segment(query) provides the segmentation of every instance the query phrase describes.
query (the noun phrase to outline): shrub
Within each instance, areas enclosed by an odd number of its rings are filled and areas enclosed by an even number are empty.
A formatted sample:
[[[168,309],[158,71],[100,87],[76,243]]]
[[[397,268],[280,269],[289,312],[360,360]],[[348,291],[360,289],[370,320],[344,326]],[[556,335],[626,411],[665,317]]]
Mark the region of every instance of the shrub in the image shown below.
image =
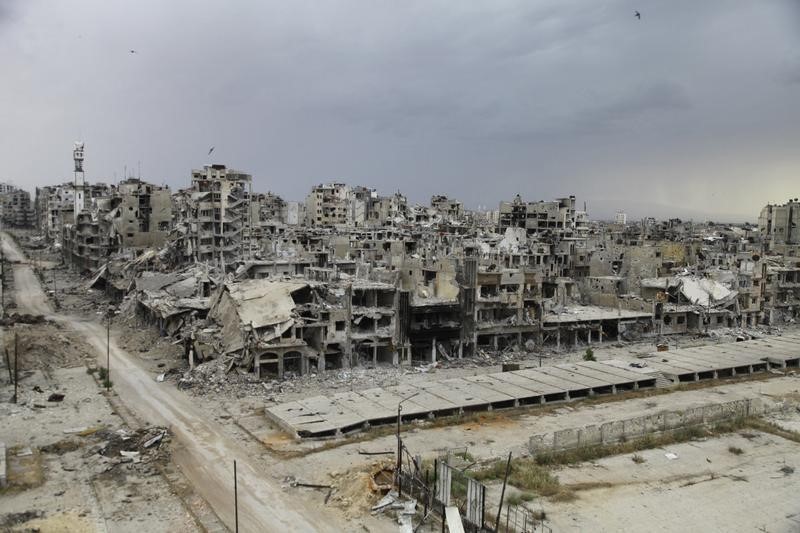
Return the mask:
[[[740,455],[744,453],[742,449],[738,447],[734,446],[729,446],[728,449],[729,452],[734,455]]]
[[[593,350],[592,348],[587,348],[583,357],[584,362],[585,361],[596,361]]]

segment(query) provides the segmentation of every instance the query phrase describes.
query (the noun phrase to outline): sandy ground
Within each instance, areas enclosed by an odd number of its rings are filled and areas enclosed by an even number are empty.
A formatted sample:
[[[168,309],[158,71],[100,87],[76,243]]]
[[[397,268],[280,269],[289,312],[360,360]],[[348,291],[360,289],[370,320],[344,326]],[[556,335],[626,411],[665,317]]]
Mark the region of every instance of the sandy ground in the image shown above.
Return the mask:
[[[4,527],[37,528],[41,531],[93,531],[132,532],[141,530],[190,532],[197,530],[194,520],[156,468],[113,464],[115,457],[104,457],[97,452],[106,433],[129,429],[123,420],[113,410],[94,378],[86,372],[86,367],[50,369],[46,373],[39,370],[29,372],[21,382],[20,404],[6,403],[14,390],[4,375],[0,392],[4,401],[0,406],[0,417],[3,421],[0,437],[9,447],[9,467],[20,469],[11,479],[13,485],[0,496],[0,524],[8,520]],[[52,391],[66,395],[62,402],[47,402]],[[32,521],[19,521],[26,511],[37,518]],[[37,461],[27,462],[25,457],[35,457]],[[83,436],[76,432],[83,429],[89,434]],[[24,480],[32,478],[39,478],[29,483]]]
[[[581,491],[577,501],[567,503],[544,503],[549,523],[554,531],[664,531],[793,532],[800,531],[800,500],[797,496],[800,469],[788,475],[780,470],[786,466],[800,468],[800,444],[769,434],[754,432],[746,435],[735,434],[671,446],[667,449],[653,449],[638,453],[646,460],[641,464],[632,463],[630,455],[620,455],[559,472],[562,484],[597,484],[603,488]],[[743,453],[736,456],[727,450],[731,446],[741,448]],[[666,459],[666,452],[677,454],[676,460]]]
[[[0,340],[13,357],[15,331],[18,337],[20,374],[19,397],[16,404],[10,402],[14,390],[3,362],[0,374],[0,438],[8,447],[10,486],[0,494],[0,530],[55,532],[76,531],[127,532],[142,531],[197,531],[196,522],[160,472],[161,464],[119,464],[120,456],[105,456],[99,453],[108,435],[132,430],[116,412],[85,365],[94,360],[89,345],[72,330],[59,323],[49,321],[45,323],[4,328]],[[17,311],[39,313],[49,310],[45,302],[9,291],[5,298],[17,300]],[[24,288],[37,281],[26,264],[13,264],[13,286]],[[17,249],[4,240],[3,245],[8,259],[22,261]],[[62,401],[48,401],[53,393],[64,394]],[[165,448],[162,455],[168,459],[169,451]]]

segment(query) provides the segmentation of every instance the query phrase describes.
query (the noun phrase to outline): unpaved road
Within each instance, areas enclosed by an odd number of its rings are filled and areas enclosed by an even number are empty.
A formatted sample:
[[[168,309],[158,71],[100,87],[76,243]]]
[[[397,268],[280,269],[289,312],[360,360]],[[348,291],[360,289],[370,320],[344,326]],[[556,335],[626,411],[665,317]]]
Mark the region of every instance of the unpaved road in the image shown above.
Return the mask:
[[[239,526],[241,532],[343,531],[339,518],[321,506],[303,509],[291,495],[282,491],[275,481],[246,451],[229,437],[223,427],[208,418],[207,414],[192,403],[190,398],[167,383],[158,383],[136,363],[133,357],[118,347],[112,338],[110,343],[111,375],[115,391],[128,408],[141,420],[152,424],[169,426],[183,449],[176,452],[174,458],[196,490],[212,507],[221,520],[233,531],[234,524],[232,461],[237,460],[238,478]],[[101,324],[59,314],[54,314],[38,280],[19,249],[6,233],[1,233],[2,244],[7,260],[19,262],[13,266],[18,312],[47,315],[84,335],[85,340],[96,349],[100,364],[106,365],[106,328]]]

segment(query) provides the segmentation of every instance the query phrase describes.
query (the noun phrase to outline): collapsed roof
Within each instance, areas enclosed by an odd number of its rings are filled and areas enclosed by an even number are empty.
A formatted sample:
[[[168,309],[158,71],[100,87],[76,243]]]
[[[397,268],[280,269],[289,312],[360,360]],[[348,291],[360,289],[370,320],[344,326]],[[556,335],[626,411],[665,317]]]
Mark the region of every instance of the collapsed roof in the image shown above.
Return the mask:
[[[209,316],[221,326],[225,354],[240,350],[244,347],[244,331],[247,327],[259,337],[260,341],[268,341],[279,337],[294,324],[293,313],[296,303],[291,295],[309,286],[307,282],[281,281],[273,281],[258,279],[224,284],[212,299]]]
[[[707,307],[719,307],[728,305],[736,299],[738,291],[730,289],[718,281],[711,279],[692,276],[678,276],[674,277],[650,278],[641,279],[640,286],[646,288],[662,289],[666,292],[671,292],[670,288],[676,290],[691,304]]]

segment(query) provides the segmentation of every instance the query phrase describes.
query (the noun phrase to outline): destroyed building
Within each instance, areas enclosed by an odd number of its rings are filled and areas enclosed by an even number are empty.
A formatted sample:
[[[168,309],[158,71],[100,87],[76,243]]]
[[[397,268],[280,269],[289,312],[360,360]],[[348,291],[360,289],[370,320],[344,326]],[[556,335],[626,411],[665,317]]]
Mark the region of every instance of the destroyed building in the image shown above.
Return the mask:
[[[237,259],[252,255],[255,244],[250,240],[250,230],[253,226],[250,199],[252,183],[252,176],[243,172],[226,168],[224,164],[205,165],[202,170],[193,170],[191,188],[181,193],[181,200],[176,207],[178,219],[176,223],[181,250],[186,261],[215,263],[222,271],[234,267]]]
[[[400,192],[384,197],[374,189],[337,183],[314,186],[304,202],[288,202],[271,193],[252,193],[252,176],[220,165],[207,165],[192,172],[192,186],[174,193],[132,178],[115,187],[77,183],[37,189],[40,231],[63,243],[62,253],[116,299],[136,302],[136,309],[163,333],[183,343],[192,362],[223,356],[233,367],[262,376],[284,377],[358,366],[425,364],[471,357],[492,358],[506,352],[526,352],[641,339],[796,321],[800,307],[800,268],[795,257],[769,250],[765,241],[779,235],[791,247],[794,202],[764,209],[760,231],[751,225],[699,224],[679,220],[590,222],[585,212],[577,210],[574,195],[550,201],[502,201],[495,216],[478,216],[450,197],[434,196],[429,205],[410,205]],[[85,194],[82,208],[76,192]]]
[[[289,372],[298,375],[338,368],[349,368],[358,364],[398,363],[395,305],[396,291],[392,285],[362,280],[355,280],[332,284],[298,280],[270,280],[257,279],[223,284],[211,299],[209,317],[218,325],[223,354],[231,356],[238,366],[253,371],[259,376],[273,375],[282,378]]]
[[[113,227],[112,237],[117,238],[119,249],[140,251],[149,248],[157,248],[164,245],[172,225],[172,207],[171,192],[168,187],[154,185],[135,178],[130,178],[119,183],[112,195],[109,214]]]
[[[4,227],[10,227],[25,228],[33,226],[35,222],[35,211],[28,191],[20,189],[15,186],[4,183],[0,183],[0,220]]]
[[[800,256],[800,209],[800,202],[795,198],[782,205],[769,204],[762,209],[758,221],[759,230],[766,250],[789,256]]]

